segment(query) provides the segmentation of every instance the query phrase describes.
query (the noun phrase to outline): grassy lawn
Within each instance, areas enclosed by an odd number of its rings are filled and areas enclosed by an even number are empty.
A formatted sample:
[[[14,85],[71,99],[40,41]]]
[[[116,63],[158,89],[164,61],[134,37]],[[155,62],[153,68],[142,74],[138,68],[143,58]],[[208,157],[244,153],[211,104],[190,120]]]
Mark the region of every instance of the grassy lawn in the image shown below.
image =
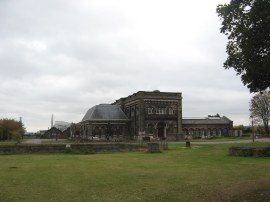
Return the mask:
[[[1,140],[0,143],[0,145],[13,145],[17,144],[17,142],[13,140],[4,140],[6,141]]]
[[[185,148],[183,144],[169,144],[169,150],[156,154],[151,154],[143,152],[122,152],[85,155],[51,154],[0,155],[0,201],[33,201],[37,202],[42,201],[245,201],[268,201],[270,197],[270,158],[257,158],[235,157],[228,156],[228,148],[237,144],[221,145],[199,145]],[[270,146],[269,143],[254,143],[259,146]]]

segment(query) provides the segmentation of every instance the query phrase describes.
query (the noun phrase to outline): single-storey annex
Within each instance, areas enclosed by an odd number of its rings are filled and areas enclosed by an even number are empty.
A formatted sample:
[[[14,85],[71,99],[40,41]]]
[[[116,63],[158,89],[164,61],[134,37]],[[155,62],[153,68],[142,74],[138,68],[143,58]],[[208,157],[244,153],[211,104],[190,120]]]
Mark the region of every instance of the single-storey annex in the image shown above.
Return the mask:
[[[186,137],[199,138],[203,138],[217,136],[221,137],[222,136],[227,136],[232,135],[233,125],[233,121],[232,121],[228,118],[225,116],[221,117],[217,114],[216,116],[210,116],[203,118],[184,118],[183,121],[183,133]]]
[[[107,140],[118,139],[122,139],[127,138],[128,130],[129,120],[122,110],[118,105],[105,104],[101,104],[93,107],[88,110],[80,123],[71,125],[71,137],[80,137],[90,139],[100,139]]]

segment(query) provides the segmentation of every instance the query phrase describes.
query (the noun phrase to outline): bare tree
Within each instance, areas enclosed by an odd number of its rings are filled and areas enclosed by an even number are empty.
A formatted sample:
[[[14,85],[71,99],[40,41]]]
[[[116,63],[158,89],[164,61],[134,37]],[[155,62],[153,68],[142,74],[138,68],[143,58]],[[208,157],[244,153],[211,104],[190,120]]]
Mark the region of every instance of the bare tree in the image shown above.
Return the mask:
[[[269,129],[270,111],[270,94],[268,91],[264,91],[261,93],[259,93],[253,96],[250,103],[250,110],[251,116],[258,119],[263,123],[265,130],[266,133],[269,137]]]

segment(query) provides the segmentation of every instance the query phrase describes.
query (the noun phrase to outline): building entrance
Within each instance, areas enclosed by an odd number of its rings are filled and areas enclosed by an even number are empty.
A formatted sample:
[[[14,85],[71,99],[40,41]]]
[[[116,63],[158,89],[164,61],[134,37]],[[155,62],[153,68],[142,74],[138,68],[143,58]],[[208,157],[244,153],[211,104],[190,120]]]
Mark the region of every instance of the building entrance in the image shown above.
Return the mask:
[[[157,128],[157,132],[158,138],[164,138],[166,133],[165,129],[166,131],[166,124],[164,122],[160,122],[159,124],[158,122]]]

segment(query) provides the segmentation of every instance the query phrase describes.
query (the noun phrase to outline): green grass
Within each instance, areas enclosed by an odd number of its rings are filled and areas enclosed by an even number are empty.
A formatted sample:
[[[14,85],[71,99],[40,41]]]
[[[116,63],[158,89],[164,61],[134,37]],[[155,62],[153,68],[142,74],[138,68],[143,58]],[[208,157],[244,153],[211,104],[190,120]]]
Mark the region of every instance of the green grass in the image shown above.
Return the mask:
[[[88,155],[50,154],[6,155],[0,155],[0,201],[78,201],[245,201],[267,201],[270,197],[270,158],[252,158],[228,156],[228,147],[240,144],[218,145],[198,145],[187,148],[182,144],[169,144],[169,150],[156,154],[151,154],[143,152],[122,152]],[[269,143],[255,143],[256,146],[270,146]]]
[[[11,140],[3,140],[5,141],[1,140],[0,143],[0,145],[13,145],[17,144],[17,141]]]

